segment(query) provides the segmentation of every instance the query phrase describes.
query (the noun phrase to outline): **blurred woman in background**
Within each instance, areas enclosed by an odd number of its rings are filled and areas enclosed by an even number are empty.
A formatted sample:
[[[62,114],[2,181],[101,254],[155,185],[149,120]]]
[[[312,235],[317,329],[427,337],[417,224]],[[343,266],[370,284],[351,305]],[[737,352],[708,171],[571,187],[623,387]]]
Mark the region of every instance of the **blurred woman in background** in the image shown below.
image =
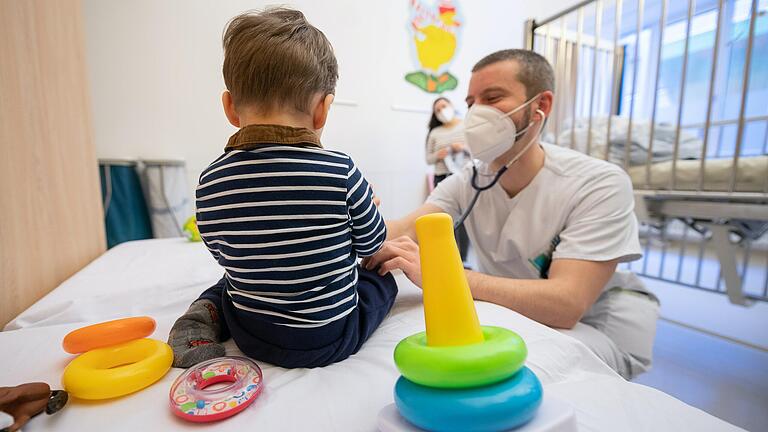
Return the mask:
[[[463,121],[458,117],[452,104],[447,98],[439,97],[433,102],[432,113],[428,126],[429,131],[426,141],[426,162],[434,167],[434,179],[432,184],[436,187],[442,181],[452,174],[453,170],[461,169],[464,161],[469,161],[464,141],[464,128]],[[456,238],[463,261],[466,261],[469,241],[466,231],[463,225],[456,230]]]

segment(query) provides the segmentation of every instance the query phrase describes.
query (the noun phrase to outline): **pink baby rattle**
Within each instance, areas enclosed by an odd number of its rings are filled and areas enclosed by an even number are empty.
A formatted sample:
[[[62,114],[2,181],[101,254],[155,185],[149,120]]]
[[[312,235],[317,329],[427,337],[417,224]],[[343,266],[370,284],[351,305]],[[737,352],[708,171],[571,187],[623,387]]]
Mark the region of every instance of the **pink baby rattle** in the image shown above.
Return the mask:
[[[187,370],[174,381],[170,391],[170,407],[174,414],[186,420],[194,422],[209,422],[221,420],[237,414],[253,403],[263,389],[263,377],[261,369],[254,361],[243,357],[220,357],[199,364]],[[216,384],[225,384],[217,387]]]

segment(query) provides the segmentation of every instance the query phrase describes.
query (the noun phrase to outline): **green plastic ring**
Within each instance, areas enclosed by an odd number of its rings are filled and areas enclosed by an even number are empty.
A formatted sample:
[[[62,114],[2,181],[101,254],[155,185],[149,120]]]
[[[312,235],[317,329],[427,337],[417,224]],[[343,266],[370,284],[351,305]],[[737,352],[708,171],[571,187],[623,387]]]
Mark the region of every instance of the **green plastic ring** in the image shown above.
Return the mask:
[[[467,345],[434,347],[426,345],[426,332],[414,334],[402,340],[395,348],[394,359],[398,369],[405,378],[415,383],[435,388],[467,388],[492,384],[507,379],[521,369],[527,356],[527,348],[522,338],[514,332],[501,327],[481,326],[485,341],[481,343]]]

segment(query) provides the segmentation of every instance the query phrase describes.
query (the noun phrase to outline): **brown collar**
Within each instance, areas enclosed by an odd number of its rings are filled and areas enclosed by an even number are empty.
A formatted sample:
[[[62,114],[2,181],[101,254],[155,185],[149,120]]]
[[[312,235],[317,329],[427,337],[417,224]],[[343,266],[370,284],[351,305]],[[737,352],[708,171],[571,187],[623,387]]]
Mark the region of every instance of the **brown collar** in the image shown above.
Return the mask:
[[[238,150],[250,150],[265,145],[289,145],[321,147],[322,146],[316,133],[310,129],[290,127],[290,126],[267,124],[255,124],[246,126],[231,136],[225,148],[225,151]]]

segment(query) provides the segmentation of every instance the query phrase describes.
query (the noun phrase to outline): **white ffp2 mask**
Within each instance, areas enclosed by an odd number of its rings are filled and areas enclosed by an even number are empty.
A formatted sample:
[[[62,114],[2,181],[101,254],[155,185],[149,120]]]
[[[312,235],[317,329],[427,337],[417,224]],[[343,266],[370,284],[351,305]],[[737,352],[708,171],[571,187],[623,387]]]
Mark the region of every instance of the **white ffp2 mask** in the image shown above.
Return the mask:
[[[532,126],[533,120],[523,129],[518,132],[515,125],[510,116],[533,102],[540,95],[536,95],[518,107],[509,112],[505,113],[491,106],[475,104],[468,111],[464,121],[466,143],[473,158],[487,163],[491,162],[508,150],[513,146],[518,136],[523,134]]]
[[[437,119],[444,124],[449,122],[454,119],[455,115],[454,108],[450,106],[446,106],[440,110],[435,114]]]

